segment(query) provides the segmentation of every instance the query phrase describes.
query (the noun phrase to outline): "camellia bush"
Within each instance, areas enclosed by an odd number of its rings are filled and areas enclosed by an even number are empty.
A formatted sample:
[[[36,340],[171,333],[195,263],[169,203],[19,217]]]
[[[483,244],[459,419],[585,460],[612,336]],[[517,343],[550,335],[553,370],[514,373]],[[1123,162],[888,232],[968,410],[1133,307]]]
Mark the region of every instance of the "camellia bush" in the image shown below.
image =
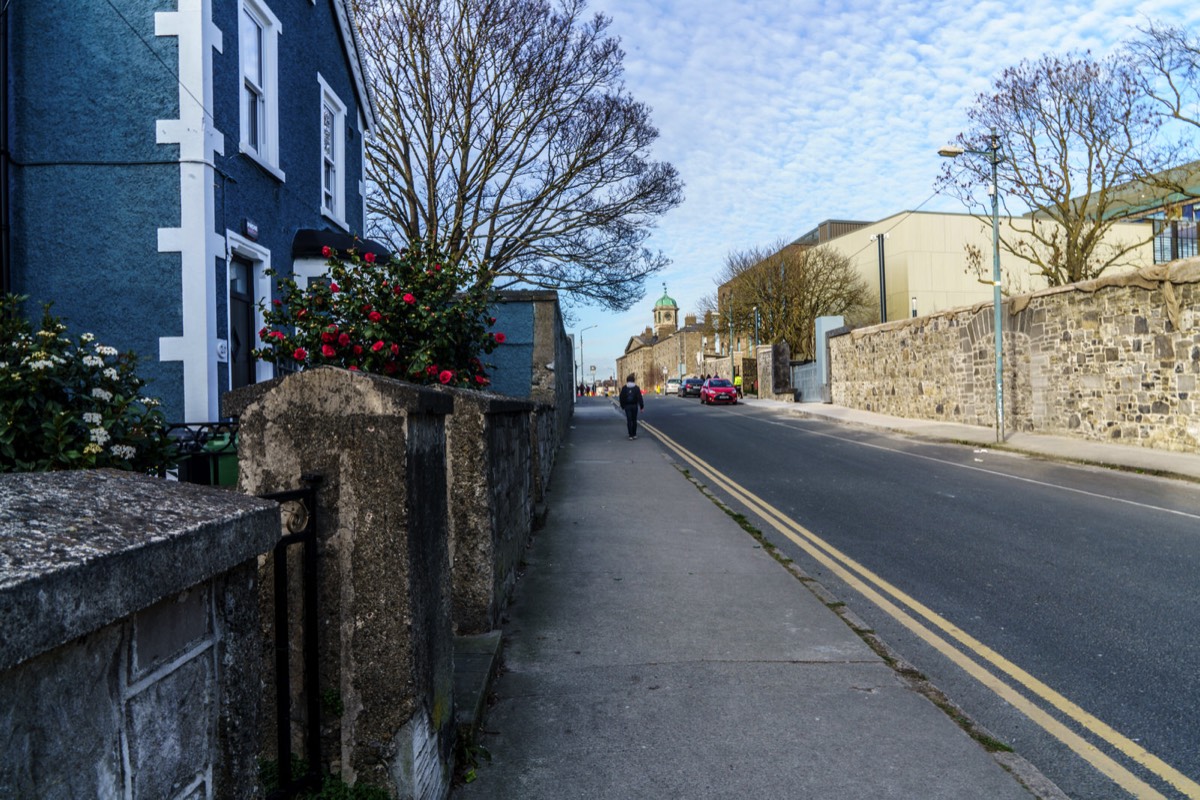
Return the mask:
[[[136,375],[136,356],[99,343],[91,333],[83,333],[75,341],[66,335],[66,326],[44,306],[42,325],[36,332],[19,311],[24,297],[11,295],[0,297],[0,341],[5,343],[0,360],[0,472],[28,472],[107,467],[151,473],[171,465],[175,450],[166,432],[158,401],[139,394],[145,382]]]
[[[357,248],[342,253],[326,247],[322,253],[328,260],[328,272],[302,288],[291,277],[278,282],[280,297],[264,310],[266,326],[258,332],[262,345],[253,352],[257,358],[272,361],[285,369],[327,365],[395,377],[418,383],[483,389],[491,382],[481,355],[489,354],[506,339],[503,333],[488,331],[496,319],[487,315],[493,296],[490,273],[466,259],[453,263],[442,255],[436,245],[416,243],[387,259]]]

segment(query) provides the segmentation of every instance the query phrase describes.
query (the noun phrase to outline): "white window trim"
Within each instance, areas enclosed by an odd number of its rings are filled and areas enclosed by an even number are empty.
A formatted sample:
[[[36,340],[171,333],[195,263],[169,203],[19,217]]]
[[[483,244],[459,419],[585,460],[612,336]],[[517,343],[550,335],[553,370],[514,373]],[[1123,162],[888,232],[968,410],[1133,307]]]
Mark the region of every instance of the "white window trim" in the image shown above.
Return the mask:
[[[280,166],[279,139],[279,41],[282,30],[281,23],[262,0],[240,0],[238,21],[240,38],[243,15],[248,14],[258,21],[264,32],[262,48],[263,71],[262,84],[264,99],[264,111],[261,123],[263,140],[263,145],[260,149],[248,141],[249,123],[246,112],[247,102],[244,73],[241,66],[242,60],[239,53],[239,85],[240,151],[255,161],[281,181],[285,181],[285,175]]]
[[[327,278],[329,266],[325,258],[296,258],[293,263],[293,279],[300,290],[306,290],[311,282],[319,278]]]
[[[228,274],[232,257],[236,255],[252,263],[253,271],[252,275],[255,320],[253,328],[256,347],[262,344],[257,339],[257,334],[266,324],[262,303],[269,303],[272,297],[270,276],[266,275],[271,266],[271,254],[268,249],[228,229],[226,235],[227,256],[226,261],[226,331],[232,331],[230,288]],[[262,382],[274,378],[274,364],[260,360],[255,362],[255,382]],[[225,366],[227,373],[227,385],[232,385],[232,357]]]
[[[345,231],[349,232],[349,226],[346,220],[346,179],[347,167],[345,134],[347,107],[318,72],[317,78],[321,89],[321,98],[319,120],[321,135],[319,170],[321,189],[320,203],[323,215]],[[333,209],[325,206],[324,187],[324,161],[323,116],[326,104],[334,110],[334,158],[336,174],[334,192]]]
[[[358,129],[362,134],[358,137],[360,164],[360,179],[358,183],[358,189],[362,215],[360,225],[365,232],[368,224],[367,211],[367,191],[366,187],[367,163],[366,151],[367,147],[367,127],[360,109],[358,116]]]

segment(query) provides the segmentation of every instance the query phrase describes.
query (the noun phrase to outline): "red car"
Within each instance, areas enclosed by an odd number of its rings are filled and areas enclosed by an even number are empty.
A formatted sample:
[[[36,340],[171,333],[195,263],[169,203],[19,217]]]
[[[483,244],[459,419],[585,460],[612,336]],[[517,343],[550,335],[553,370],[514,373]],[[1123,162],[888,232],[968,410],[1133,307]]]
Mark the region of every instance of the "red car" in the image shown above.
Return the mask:
[[[713,378],[705,381],[700,393],[700,403],[705,404],[724,403],[737,404],[737,393],[735,387],[728,379]]]

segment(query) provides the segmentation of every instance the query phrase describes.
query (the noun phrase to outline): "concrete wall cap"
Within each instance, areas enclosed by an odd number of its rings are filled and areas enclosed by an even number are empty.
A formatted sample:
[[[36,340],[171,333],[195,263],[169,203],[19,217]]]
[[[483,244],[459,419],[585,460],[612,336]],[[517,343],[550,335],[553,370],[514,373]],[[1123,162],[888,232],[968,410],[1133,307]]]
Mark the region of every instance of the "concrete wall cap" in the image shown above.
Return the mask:
[[[220,489],[179,483],[115,470],[81,471],[0,475],[0,619],[0,671],[102,627],[270,551],[281,531],[277,503]]]
[[[267,389],[248,393],[237,399],[239,416],[278,392],[310,389],[314,386],[327,391],[345,391],[363,396],[373,392],[383,403],[407,412],[441,415],[453,413],[453,398],[439,387],[421,385],[380,375],[328,366],[318,366],[267,383]]]

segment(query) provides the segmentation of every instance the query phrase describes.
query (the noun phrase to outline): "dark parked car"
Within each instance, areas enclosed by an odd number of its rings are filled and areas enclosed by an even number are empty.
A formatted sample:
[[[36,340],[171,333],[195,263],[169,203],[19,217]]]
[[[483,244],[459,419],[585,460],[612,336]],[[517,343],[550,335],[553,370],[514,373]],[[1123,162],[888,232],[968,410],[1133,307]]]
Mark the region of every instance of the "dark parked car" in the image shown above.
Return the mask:
[[[730,380],[714,378],[704,382],[700,395],[701,404],[727,403],[732,404],[737,404],[737,394],[736,389]]]
[[[699,397],[701,393],[703,382],[700,378],[684,378],[681,384],[678,392],[678,396],[683,397]]]

